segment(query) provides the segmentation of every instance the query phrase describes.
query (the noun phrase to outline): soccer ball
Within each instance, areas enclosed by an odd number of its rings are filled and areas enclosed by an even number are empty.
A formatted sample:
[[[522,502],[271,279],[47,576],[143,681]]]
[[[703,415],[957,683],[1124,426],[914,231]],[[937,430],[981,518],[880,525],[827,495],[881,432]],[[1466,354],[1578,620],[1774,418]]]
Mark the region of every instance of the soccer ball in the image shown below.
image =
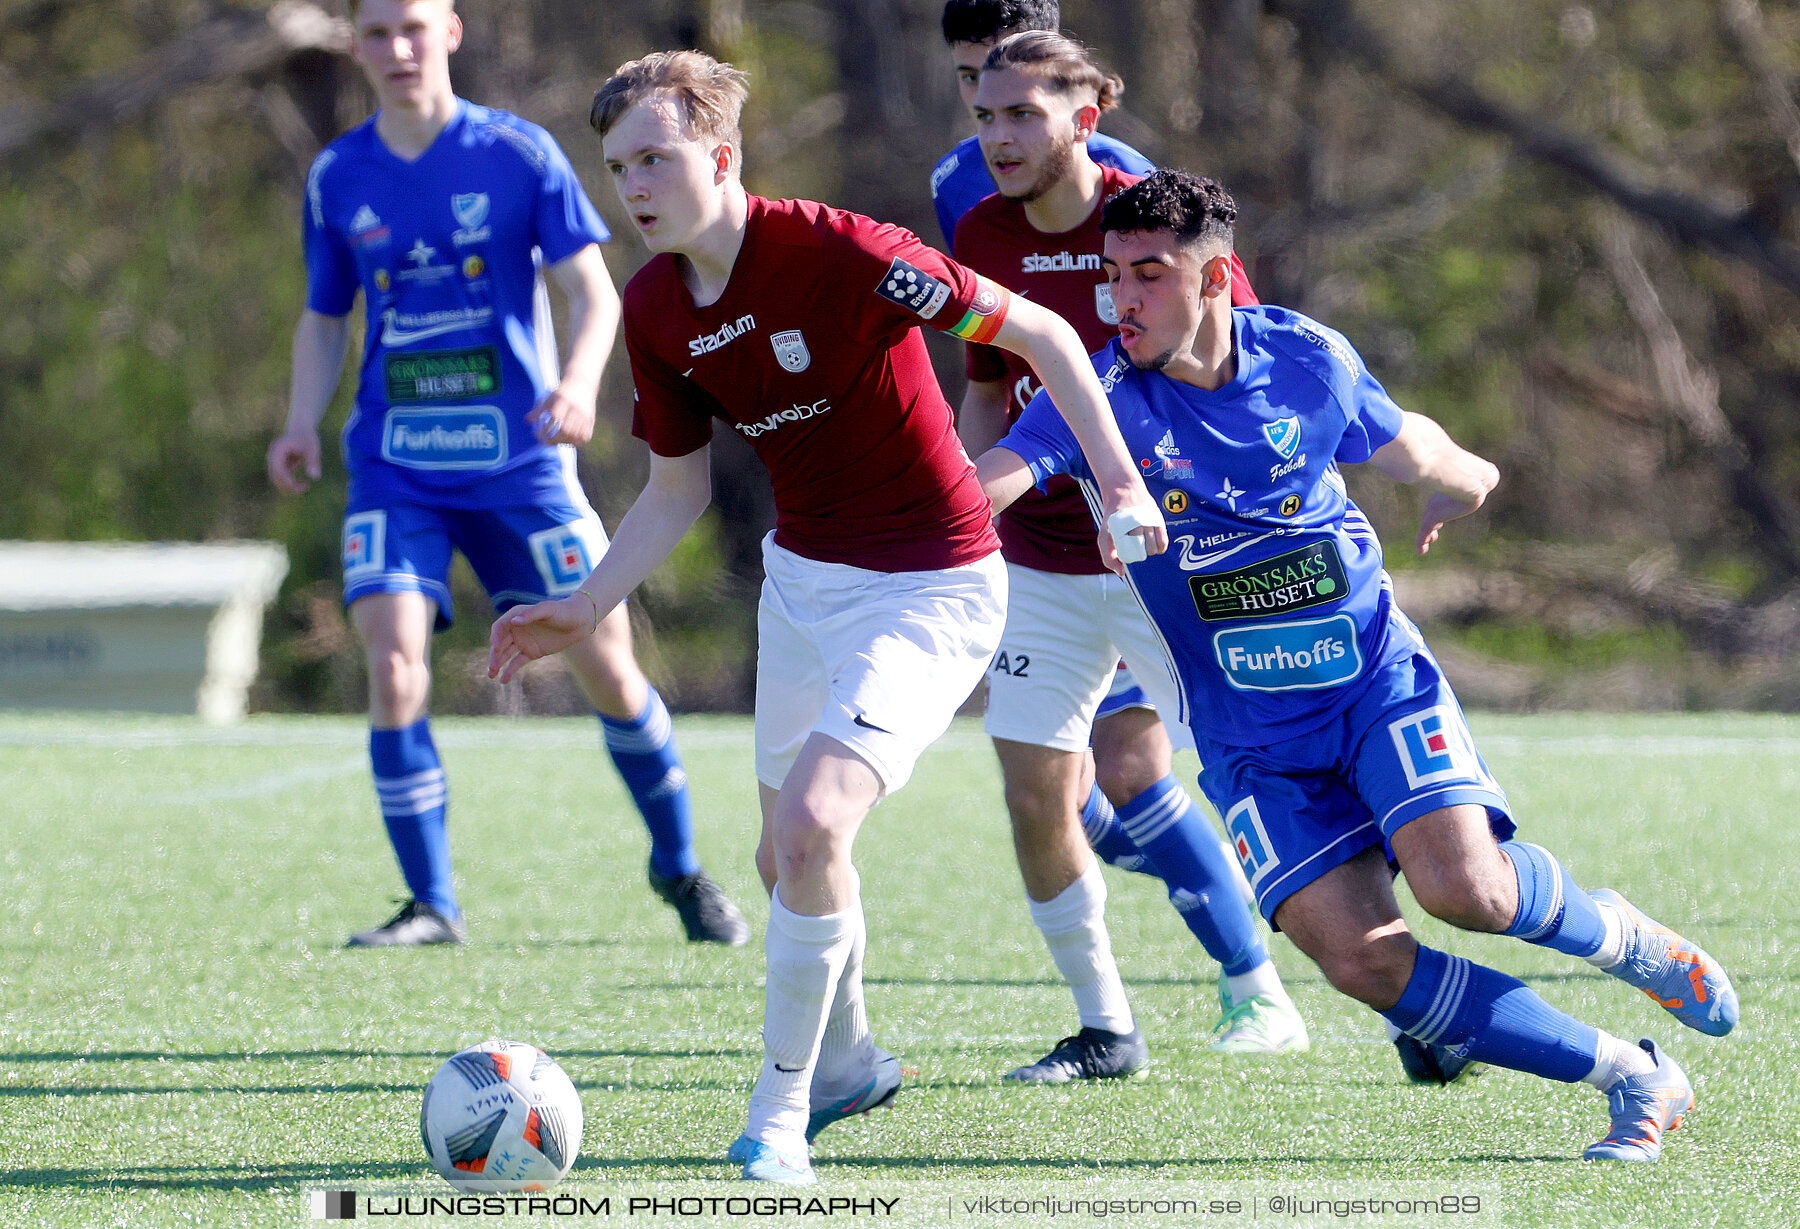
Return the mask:
[[[461,1051],[447,1060],[427,1084],[420,1113],[420,1130],[426,1154],[441,1175],[461,1191],[488,1193],[543,1190],[565,1177],[577,1156],[583,1130],[583,1111],[578,1092],[562,1068],[544,1052],[528,1044],[493,1039]]]

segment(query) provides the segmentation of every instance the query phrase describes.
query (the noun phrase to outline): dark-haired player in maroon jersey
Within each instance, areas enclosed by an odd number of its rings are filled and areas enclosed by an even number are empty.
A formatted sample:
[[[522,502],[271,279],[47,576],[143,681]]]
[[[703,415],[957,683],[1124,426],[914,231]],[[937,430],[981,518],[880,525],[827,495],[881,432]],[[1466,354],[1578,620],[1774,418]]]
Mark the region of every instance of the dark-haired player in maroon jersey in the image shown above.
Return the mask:
[[[1001,763],[1015,846],[1032,916],[1074,994],[1081,1028],[1042,1059],[1008,1076],[1029,1083],[1126,1076],[1148,1058],[1110,952],[1097,946],[1107,891],[1087,845],[1119,864],[1159,875],[1184,922],[1221,967],[1221,1017],[1211,1048],[1220,1053],[1282,1053],[1308,1048],[1307,1030],[1280,981],[1240,888],[1241,876],[1214,828],[1173,776],[1171,739],[1157,713],[1179,712],[1163,646],[1126,584],[1111,573],[1095,547],[1093,516],[1073,480],[1061,479],[1013,504],[998,520],[1009,579],[1009,620],[988,677],[986,725]],[[1117,332],[1098,229],[1102,202],[1140,177],[1093,161],[1086,149],[1096,123],[1124,89],[1070,37],[1042,30],[1016,33],[995,44],[983,63],[973,104],[980,147],[999,189],[965,213],[955,232],[956,260],[1071,321],[1089,350],[1100,350]],[[989,447],[1039,390],[1032,369],[1009,352],[971,343],[962,413],[963,440],[973,456]],[[1240,305],[1257,302],[1240,265],[1233,268],[1233,296]],[[1122,652],[1134,672],[1115,671]],[[1161,465],[1189,464],[1171,452]],[[1173,525],[1185,509],[1164,509]]]
[[[1005,580],[990,514],[929,363],[919,324],[1026,354],[1085,445],[1103,487],[1110,548],[1157,553],[1167,544],[1159,515],[1125,451],[1080,339],[1064,321],[943,257],[907,231],[818,204],[748,197],[738,178],[743,75],[698,52],[667,52],[624,65],[597,93],[592,116],[614,184],[634,224],[656,255],[626,288],[625,329],[638,395],[634,429],[652,448],[651,476],[598,568],[569,599],[514,610],[493,625],[491,671],[507,678],[525,661],[572,643],[663,560],[708,503],[711,420],[720,418],[749,440],[772,473],[779,519],[766,544],[759,636],[756,754],[764,821],[757,863],[770,890],[763,1069],[751,1098],[747,1130],[730,1151],[748,1179],[812,1182],[807,1141],[827,1124],[887,1101],[899,1087],[899,1062],[873,1045],[862,1003],[861,961],[865,930],[850,845],[868,809],[899,786],[981,676],[1004,624]]]

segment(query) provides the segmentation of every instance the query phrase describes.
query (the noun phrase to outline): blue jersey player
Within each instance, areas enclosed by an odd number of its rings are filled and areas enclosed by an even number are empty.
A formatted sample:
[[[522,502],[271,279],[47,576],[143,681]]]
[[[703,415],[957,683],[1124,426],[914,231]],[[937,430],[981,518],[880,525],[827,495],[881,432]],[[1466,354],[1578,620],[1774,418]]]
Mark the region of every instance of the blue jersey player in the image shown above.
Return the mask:
[[[982,66],[992,48],[1012,34],[1033,30],[1058,31],[1060,18],[1058,0],[947,0],[941,19],[943,36],[948,46],[962,102],[972,115]],[[938,161],[930,178],[933,203],[946,251],[953,251],[957,223],[975,205],[998,189],[980,148],[978,138],[971,135]],[[1133,147],[1096,131],[1087,138],[1087,154],[1096,164],[1146,176],[1156,167]]]
[[[1478,1061],[1596,1087],[1608,1095],[1612,1129],[1583,1154],[1589,1159],[1657,1160],[1663,1137],[1692,1105],[1692,1086],[1671,1057],[1648,1039],[1634,1046],[1563,1014],[1514,977],[1417,943],[1401,918],[1391,884],[1391,860],[1428,913],[1465,929],[1513,936],[1576,956],[1645,991],[1685,1025],[1717,1037],[1734,1027],[1739,1005],[1725,971],[1703,951],[1605,889],[1585,893],[1547,849],[1515,839],[1510,804],[1477,752],[1457,702],[1417,630],[1395,605],[1375,532],[1345,491],[1338,464],[1365,461],[1428,492],[1418,549],[1427,550],[1447,521],[1478,509],[1499,479],[1496,468],[1456,445],[1432,420],[1399,409],[1341,335],[1297,313],[1274,307],[1232,309],[1227,298],[1235,205],[1215,182],[1180,172],[1160,172],[1110,198],[1103,212],[1106,266],[1120,318],[1119,337],[1094,358],[1124,437],[1169,519],[1169,552],[1129,566],[1132,587],[1161,635],[1205,769],[1199,783],[1223,816],[1262,909],[1343,992],[1369,1005],[1449,1066]],[[1087,480],[1083,458],[1041,394],[1006,437],[978,463],[984,486],[999,507],[1055,472]]]
[[[453,886],[446,826],[447,786],[427,717],[430,634],[453,620],[448,579],[452,548],[464,553],[499,609],[573,592],[606,548],[607,538],[576,480],[574,449],[591,437],[599,379],[619,321],[618,299],[598,246],[609,235],[552,137],[513,115],[473,105],[453,94],[447,63],[463,32],[451,0],[363,0],[352,4],[353,52],[381,103],[377,114],[324,149],[309,172],[303,208],[308,291],[294,346],[288,426],[268,451],[268,471],[278,489],[298,494],[321,474],[319,427],[340,378],[348,336],[347,317],[360,291],[366,304],[367,331],[357,396],[341,442],[351,484],[343,532],[344,601],[366,651],[370,680],[370,751],[377,798],[411,898],[389,922],[351,937],[353,947],[463,942],[465,931]],[[688,793],[667,710],[636,664],[623,608],[595,621],[584,643],[565,655],[582,690],[600,714],[604,741],[651,831],[651,886],[677,909],[689,938],[741,945],[749,927],[696,860]],[[560,375],[540,272],[545,266],[568,296],[574,336]]]

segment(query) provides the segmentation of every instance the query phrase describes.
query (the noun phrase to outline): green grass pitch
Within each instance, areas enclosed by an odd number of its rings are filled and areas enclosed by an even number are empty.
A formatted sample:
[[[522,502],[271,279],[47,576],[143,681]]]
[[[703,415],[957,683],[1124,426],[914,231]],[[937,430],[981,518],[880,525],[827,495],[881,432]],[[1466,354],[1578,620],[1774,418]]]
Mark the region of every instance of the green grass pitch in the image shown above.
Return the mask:
[[[582,1091],[588,1121],[574,1189],[614,1197],[610,1222],[629,1223],[617,1194],[649,1181],[661,1192],[737,1194],[721,1153],[736,1134],[760,1054],[762,896],[750,859],[757,828],[747,720],[682,718],[676,726],[695,790],[705,862],[750,913],[757,937],[736,952],[690,946],[644,884],[645,836],[587,721],[443,720],[436,723],[452,785],[453,844],[472,941],[463,950],[345,951],[343,937],[384,918],[399,882],[372,800],[359,721],[265,717],[219,732],[183,720],[11,714],[0,725],[0,1225],[310,1224],[311,1189],[445,1191],[423,1159],[415,1126],[421,1086],[449,1052],[495,1034],[534,1042],[559,1058]],[[1113,944],[1155,1059],[1147,1080],[1060,1090],[1003,1086],[998,1077],[1074,1029],[1072,1006],[1025,914],[990,751],[975,724],[960,723],[922,762],[911,786],[875,811],[857,845],[869,921],[868,994],[876,1036],[913,1070],[894,1110],[832,1128],[817,1151],[824,1184],[897,1196],[908,1223],[983,1223],[954,1206],[954,1191],[1152,1198],[1158,1190],[1416,1196],[1427,1190],[1485,1194],[1484,1218],[1288,1218],[1278,1223],[1728,1227],[1800,1224],[1800,1126],[1795,1069],[1800,1020],[1800,721],[1744,716],[1476,718],[1476,734],[1532,838],[1556,850],[1584,886],[1615,886],[1654,916],[1695,936],[1731,969],[1745,1006],[1741,1026],[1723,1041],[1687,1033],[1644,997],[1568,958],[1505,939],[1454,934],[1410,911],[1424,938],[1524,978],[1554,1003],[1618,1035],[1664,1042],[1696,1081],[1699,1106],[1656,1167],[1589,1167],[1576,1158],[1604,1128],[1603,1101],[1591,1090],[1495,1071],[1448,1091],[1406,1087],[1375,1016],[1334,993],[1283,938],[1271,946],[1315,1039],[1308,1055],[1225,1061],[1202,1049],[1216,1015],[1215,972],[1149,879],[1107,871]]]

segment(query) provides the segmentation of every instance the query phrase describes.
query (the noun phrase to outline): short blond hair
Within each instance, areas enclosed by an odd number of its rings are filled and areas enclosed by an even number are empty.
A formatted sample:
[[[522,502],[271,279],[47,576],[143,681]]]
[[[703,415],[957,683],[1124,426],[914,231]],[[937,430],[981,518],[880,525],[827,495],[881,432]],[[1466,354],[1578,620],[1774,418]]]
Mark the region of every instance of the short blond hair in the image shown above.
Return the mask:
[[[747,73],[697,50],[658,51],[620,66],[597,91],[590,112],[590,125],[603,137],[631,107],[657,93],[670,94],[689,134],[726,141],[742,151],[741,112],[747,97]]]

